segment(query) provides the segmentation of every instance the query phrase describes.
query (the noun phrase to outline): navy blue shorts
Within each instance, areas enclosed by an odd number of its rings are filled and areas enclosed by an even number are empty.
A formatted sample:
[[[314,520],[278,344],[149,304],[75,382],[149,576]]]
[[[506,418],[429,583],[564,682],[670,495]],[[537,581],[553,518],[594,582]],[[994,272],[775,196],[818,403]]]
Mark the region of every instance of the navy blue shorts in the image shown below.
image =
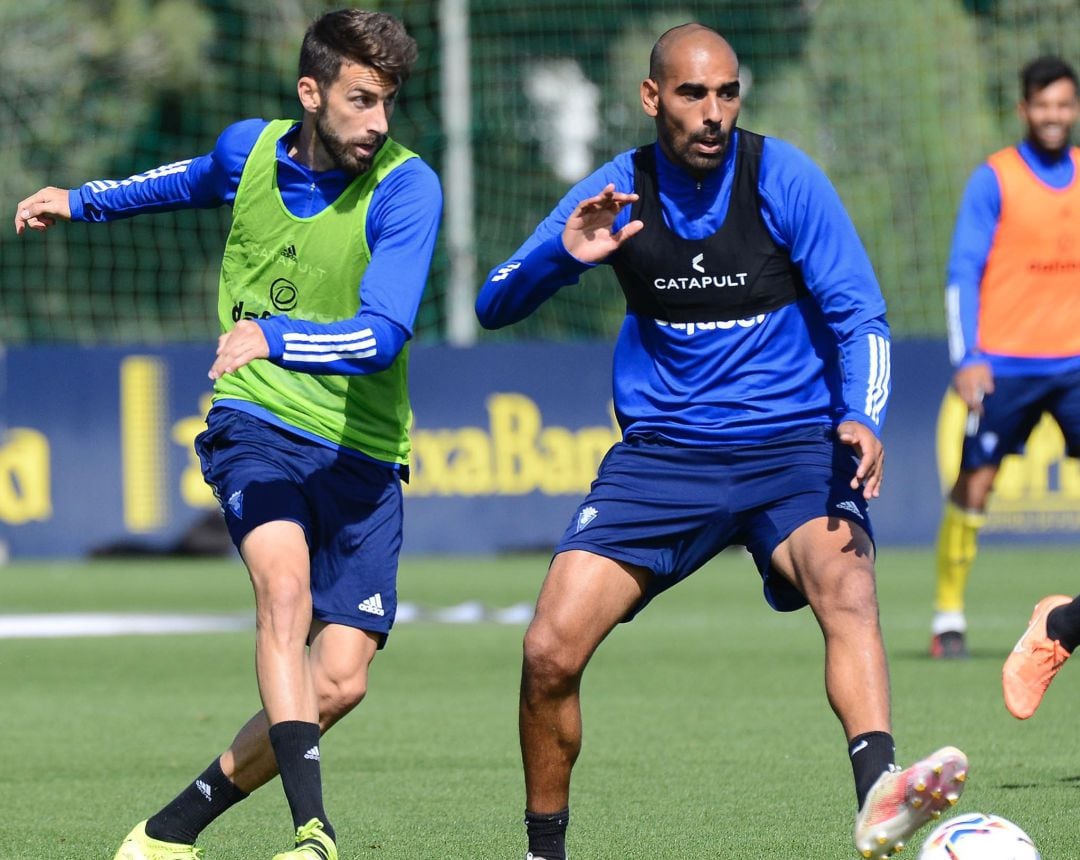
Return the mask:
[[[962,454],[961,468],[966,471],[987,465],[999,466],[1004,457],[1021,451],[1044,412],[1050,413],[1064,434],[1067,456],[1080,457],[1080,371],[1067,374],[1048,377],[1023,376],[1017,377],[994,377],[994,393],[986,396],[983,405],[984,411],[972,433],[965,435]]]
[[[219,499],[233,543],[238,547],[248,533],[264,523],[281,520],[293,521],[303,528],[309,544],[313,614],[319,620],[383,634],[381,648],[393,624],[397,606],[397,567],[402,538],[402,496],[399,478],[393,467],[321,445],[235,409],[219,408],[210,410],[206,429],[194,441],[205,477]]]
[[[617,443],[606,455],[590,490],[556,548],[556,552],[578,549],[652,570],[646,595],[630,618],[662,591],[683,580],[728,546],[743,545],[751,552],[762,578],[765,598],[775,610],[790,611],[806,605],[806,598],[770,564],[773,552],[797,527],[819,517],[840,517],[856,523],[873,539],[866,499],[849,485],[858,466],[851,448],[838,442],[832,429],[816,428],[760,444],[704,449],[679,447],[638,440]]]

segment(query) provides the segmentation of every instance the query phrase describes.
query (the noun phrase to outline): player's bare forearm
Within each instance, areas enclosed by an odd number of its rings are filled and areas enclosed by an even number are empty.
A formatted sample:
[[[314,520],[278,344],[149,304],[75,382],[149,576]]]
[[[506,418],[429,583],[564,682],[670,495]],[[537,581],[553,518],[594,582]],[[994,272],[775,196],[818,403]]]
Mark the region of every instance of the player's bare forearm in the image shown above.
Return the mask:
[[[227,373],[234,372],[254,360],[268,358],[269,350],[266,338],[261,329],[255,322],[245,320],[240,322],[231,330],[220,335],[215,360],[208,373],[210,379],[217,380]]]
[[[841,443],[851,446],[859,460],[855,476],[850,483],[853,490],[862,487],[864,498],[868,500],[879,497],[884,471],[884,448],[880,440],[870,428],[856,421],[846,421],[841,423],[836,430]]]
[[[16,208],[14,223],[17,235],[21,235],[28,229],[40,232],[49,229],[58,221],[70,221],[71,215],[68,190],[54,187],[45,187],[19,202]]]

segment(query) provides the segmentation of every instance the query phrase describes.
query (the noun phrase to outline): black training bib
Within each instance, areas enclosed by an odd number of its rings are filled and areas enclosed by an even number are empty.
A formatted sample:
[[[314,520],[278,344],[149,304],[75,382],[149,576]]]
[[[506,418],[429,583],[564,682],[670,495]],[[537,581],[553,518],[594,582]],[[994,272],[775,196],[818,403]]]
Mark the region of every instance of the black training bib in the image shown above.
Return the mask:
[[[631,220],[640,219],[645,227],[610,258],[630,311],[651,318],[674,323],[723,321],[753,317],[788,305],[807,293],[803,278],[786,251],[777,246],[762,220],[758,181],[764,137],[740,129],[735,157],[735,176],[728,209],[721,227],[712,235],[700,240],[682,239],[666,226],[662,214],[653,144],[634,151],[634,189],[640,197],[631,208]]]

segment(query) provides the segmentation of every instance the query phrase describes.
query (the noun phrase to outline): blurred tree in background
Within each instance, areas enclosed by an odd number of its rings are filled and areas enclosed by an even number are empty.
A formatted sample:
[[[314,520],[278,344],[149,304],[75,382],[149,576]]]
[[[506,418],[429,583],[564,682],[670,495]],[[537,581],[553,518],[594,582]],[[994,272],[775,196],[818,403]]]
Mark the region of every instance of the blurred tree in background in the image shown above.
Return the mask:
[[[822,165],[845,200],[880,276],[897,336],[943,333],[942,287],[954,212],[967,175],[991,151],[1015,141],[1021,130],[1015,115],[1018,68],[1038,53],[1055,52],[1076,63],[1080,5],[1074,0],[701,0],[470,0],[469,20],[476,280],[509,255],[574,182],[614,154],[653,138],[651,122],[642,114],[637,92],[655,36],[672,25],[696,19],[725,33],[739,53],[747,86],[741,125],[793,141]],[[337,4],[305,0],[0,0],[0,25],[7,38],[0,59],[0,188],[9,207],[42,185],[72,186],[91,179],[118,178],[210,150],[223,127],[243,117],[296,117],[295,70],[300,39],[308,21]],[[9,342],[131,343],[213,339],[218,265],[230,213],[219,210],[171,213],[108,225],[75,225],[16,241],[12,230],[0,231],[0,337]],[[394,117],[393,134],[442,172],[445,155],[441,3],[431,0],[368,4],[400,16],[420,44],[421,58]],[[565,290],[525,324],[484,337],[608,337],[623,314],[622,294],[604,267],[577,288]],[[447,320],[448,257],[440,242],[416,333],[421,340],[442,340]]]
[[[911,332],[935,332],[942,329],[944,273],[953,218],[966,174],[991,152],[1010,140],[994,106],[985,98],[987,78],[979,48],[979,30],[971,16],[954,0],[928,0],[894,5],[885,28],[874,5],[856,0],[831,0],[817,8],[801,64],[788,69],[781,81],[754,88],[745,103],[742,125],[788,139],[813,156],[838,187],[867,247],[881,282],[889,285],[890,316]]]

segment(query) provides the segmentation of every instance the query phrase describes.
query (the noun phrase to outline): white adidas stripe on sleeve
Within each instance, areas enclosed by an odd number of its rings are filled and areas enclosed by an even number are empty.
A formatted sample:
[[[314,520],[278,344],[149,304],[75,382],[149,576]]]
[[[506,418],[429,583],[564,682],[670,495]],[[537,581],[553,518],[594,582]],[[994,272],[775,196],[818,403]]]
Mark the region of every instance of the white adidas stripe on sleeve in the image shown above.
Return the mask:
[[[864,412],[875,424],[880,423],[880,417],[888,398],[891,375],[891,351],[889,342],[880,335],[871,333],[867,336],[870,362],[866,401]]]
[[[948,346],[951,363],[955,366],[960,364],[964,357],[966,351],[964,341],[960,312],[960,289],[958,285],[953,284],[946,287],[945,298],[946,322],[947,328]]]
[[[338,343],[365,337],[373,337],[373,330],[369,327],[359,331],[333,334],[311,334],[296,332],[285,333],[282,338],[287,341],[314,343]]]
[[[371,327],[355,332],[332,334],[309,334],[293,332],[284,334],[285,349],[282,360],[299,363],[324,363],[342,360],[352,360],[372,357],[378,353],[376,339]]]
[[[121,181],[111,180],[93,180],[85,183],[93,192],[98,193],[111,189],[145,182],[171,175],[186,172],[193,159],[187,159],[158,167],[140,174],[134,175]]]

